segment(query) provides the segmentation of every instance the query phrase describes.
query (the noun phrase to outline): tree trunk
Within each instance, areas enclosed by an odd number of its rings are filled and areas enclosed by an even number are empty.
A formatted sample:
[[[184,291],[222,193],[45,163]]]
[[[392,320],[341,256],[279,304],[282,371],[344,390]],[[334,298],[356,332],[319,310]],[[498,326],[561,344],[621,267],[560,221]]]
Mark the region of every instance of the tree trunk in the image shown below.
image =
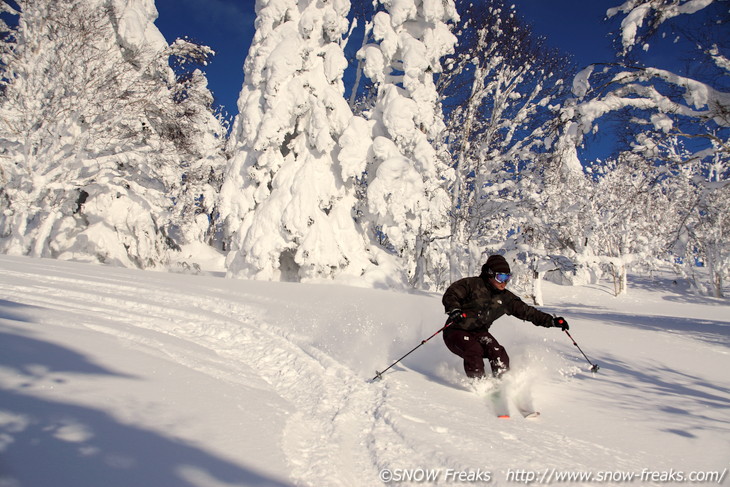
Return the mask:
[[[540,272],[536,270],[533,270],[532,289],[532,293],[535,306],[542,306],[544,303],[542,292],[542,282],[545,272]]]

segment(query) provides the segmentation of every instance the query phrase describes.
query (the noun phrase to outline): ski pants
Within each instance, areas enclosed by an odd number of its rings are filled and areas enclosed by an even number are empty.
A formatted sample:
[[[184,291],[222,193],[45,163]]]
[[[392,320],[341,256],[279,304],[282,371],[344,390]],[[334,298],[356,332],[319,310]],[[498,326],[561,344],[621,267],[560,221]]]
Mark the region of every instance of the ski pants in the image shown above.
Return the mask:
[[[463,358],[466,376],[478,378],[483,377],[485,373],[484,358],[489,361],[493,377],[499,377],[509,369],[509,357],[506,351],[488,331],[474,332],[454,328],[444,330],[443,339],[448,349],[453,353]]]

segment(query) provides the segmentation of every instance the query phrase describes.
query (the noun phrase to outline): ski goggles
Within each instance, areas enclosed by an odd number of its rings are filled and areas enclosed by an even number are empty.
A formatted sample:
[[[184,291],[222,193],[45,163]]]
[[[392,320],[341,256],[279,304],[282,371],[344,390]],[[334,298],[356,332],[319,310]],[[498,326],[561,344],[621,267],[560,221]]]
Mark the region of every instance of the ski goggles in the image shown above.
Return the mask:
[[[494,273],[494,278],[497,282],[505,284],[506,283],[510,280],[512,276],[511,273]]]

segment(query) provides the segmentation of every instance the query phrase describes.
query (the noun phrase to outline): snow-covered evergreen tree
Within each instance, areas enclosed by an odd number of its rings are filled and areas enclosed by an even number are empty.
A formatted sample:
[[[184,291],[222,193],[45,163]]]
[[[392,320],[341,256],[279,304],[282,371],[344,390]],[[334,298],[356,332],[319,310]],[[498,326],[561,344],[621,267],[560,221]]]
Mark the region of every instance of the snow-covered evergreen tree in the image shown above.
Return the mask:
[[[193,243],[203,243],[214,246],[217,238],[217,202],[226,162],[224,153],[227,136],[225,126],[220,116],[215,113],[213,106],[213,97],[204,74],[198,66],[207,64],[209,57],[213,54],[210,49],[182,39],[177,39],[168,50],[172,57],[177,80],[173,88],[173,114],[180,134],[174,139],[182,171],[182,179],[179,191],[175,195],[171,234],[182,245]]]
[[[449,23],[457,21],[458,17],[453,0],[409,0],[394,2],[381,0],[382,9],[373,17],[372,32],[375,42],[366,45],[359,51],[359,57],[364,60],[364,74],[379,86],[376,102],[368,117],[373,124],[372,158],[367,168],[367,219],[373,232],[387,237],[388,243],[401,259],[412,286],[425,287],[431,261],[444,254],[442,248],[431,254],[429,248],[434,240],[447,237],[449,231],[448,222],[449,197],[445,189],[446,182],[452,177],[447,160],[440,156],[437,144],[444,129],[443,116],[433,76],[442,71],[441,59],[452,51],[456,40],[449,27]]]
[[[355,219],[357,180],[363,172],[350,154],[344,163],[339,159],[342,150],[354,150],[348,137],[368,137],[369,126],[354,118],[345,98],[342,77],[347,63],[343,52],[343,37],[348,31],[347,15],[351,6],[348,0],[321,1],[315,0],[257,0],[256,32],[244,67],[245,81],[239,99],[239,114],[235,120],[229,147],[231,158],[222,189],[220,208],[230,252],[227,261],[229,275],[253,278],[296,281],[323,278],[358,278],[380,262],[365,233]]]
[[[4,37],[2,95],[0,102],[0,175],[1,181],[0,252],[97,261],[127,266],[154,267],[167,261],[169,251],[177,247],[169,235],[172,204],[181,194],[182,171],[179,152],[187,138],[179,105],[174,98],[176,81],[168,64],[170,52],[164,39],[153,23],[157,15],[153,0],[18,0],[18,23],[10,37]]]

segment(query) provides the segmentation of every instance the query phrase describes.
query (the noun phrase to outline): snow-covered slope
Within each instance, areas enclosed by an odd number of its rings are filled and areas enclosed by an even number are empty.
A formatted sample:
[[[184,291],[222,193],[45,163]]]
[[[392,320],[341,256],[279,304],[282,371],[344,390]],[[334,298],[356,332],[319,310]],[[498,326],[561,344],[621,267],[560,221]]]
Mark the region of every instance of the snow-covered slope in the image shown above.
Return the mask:
[[[730,321],[729,302],[687,295],[668,280],[635,281],[630,296],[615,299],[604,286],[573,288],[544,284],[545,311],[564,314],[579,345],[601,368],[596,376],[563,333],[503,317],[492,330],[512,355],[512,386],[530,390],[542,414],[539,420],[497,419],[486,401],[470,390],[462,379],[461,365],[436,336],[373,384],[371,377],[440,328],[445,320],[438,295],[400,293],[332,285],[288,284],[149,272],[47,260],[0,256],[0,487],[102,486],[211,487],[248,485],[373,486],[410,477],[432,477],[422,484],[508,485],[543,480],[557,483],[561,475],[594,475],[561,484],[594,486],[601,480],[634,474],[633,485],[660,484],[694,472],[709,483],[717,471],[726,485],[730,445]]]

